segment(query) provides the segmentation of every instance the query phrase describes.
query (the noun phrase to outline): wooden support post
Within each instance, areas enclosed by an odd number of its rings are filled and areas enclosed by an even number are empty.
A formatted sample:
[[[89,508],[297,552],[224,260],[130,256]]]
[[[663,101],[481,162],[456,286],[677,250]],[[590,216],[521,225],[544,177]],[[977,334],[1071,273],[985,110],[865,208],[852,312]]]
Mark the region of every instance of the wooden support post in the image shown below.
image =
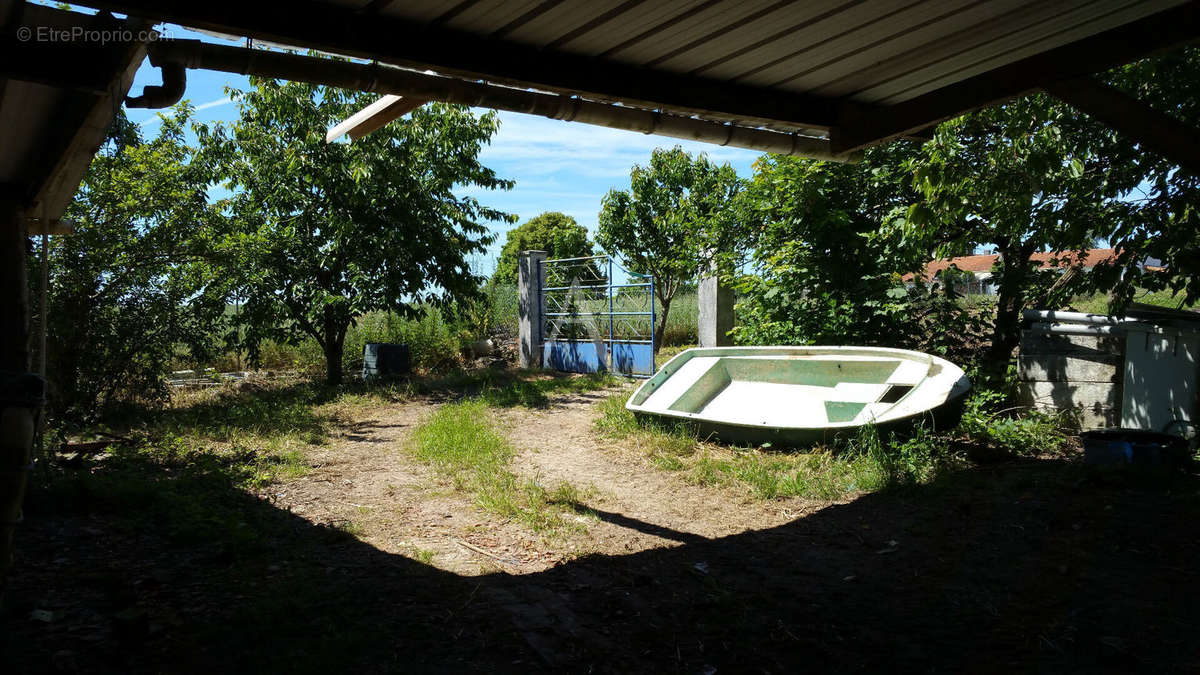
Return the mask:
[[[27,240],[23,206],[14,196],[0,195],[0,371],[25,372],[29,371],[29,300],[26,268]]]
[[[1085,77],[1054,83],[1043,87],[1048,93],[1132,139],[1143,147],[1161,154],[1177,164],[1193,172],[1200,173],[1200,130],[1149,106],[1123,91],[1090,77]]]
[[[522,251],[519,256],[519,276],[518,299],[519,325],[519,367],[524,368],[540,368],[542,364],[542,350],[541,339],[542,317],[541,294],[543,277],[541,264],[547,257],[546,251]]]
[[[914,133],[921,129],[974,110],[1042,89],[1045,84],[1087,76],[1194,41],[1200,36],[1200,2],[1193,0],[1125,24],[1010,63],[889,106],[867,106],[851,101],[840,102],[837,125],[831,131],[832,151],[836,154],[852,152],[886,140]]]
[[[26,275],[26,235],[23,204],[12,196],[0,196],[0,600],[2,600],[12,556],[13,533],[20,516],[30,465],[37,418],[44,398],[44,380],[29,372],[29,358],[28,289]]]

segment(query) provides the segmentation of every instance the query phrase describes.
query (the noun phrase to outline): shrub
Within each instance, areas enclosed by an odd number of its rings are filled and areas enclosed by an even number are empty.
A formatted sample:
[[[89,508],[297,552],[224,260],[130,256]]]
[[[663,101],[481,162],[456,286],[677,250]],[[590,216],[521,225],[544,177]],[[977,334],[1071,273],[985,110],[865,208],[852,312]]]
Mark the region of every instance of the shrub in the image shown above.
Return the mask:
[[[1018,455],[1033,456],[1051,453],[1061,449],[1066,440],[1063,432],[1072,425],[1067,413],[1051,414],[1027,408],[1009,406],[1010,397],[1001,392],[988,389],[975,390],[967,402],[959,430],[973,440],[1006,449]]]

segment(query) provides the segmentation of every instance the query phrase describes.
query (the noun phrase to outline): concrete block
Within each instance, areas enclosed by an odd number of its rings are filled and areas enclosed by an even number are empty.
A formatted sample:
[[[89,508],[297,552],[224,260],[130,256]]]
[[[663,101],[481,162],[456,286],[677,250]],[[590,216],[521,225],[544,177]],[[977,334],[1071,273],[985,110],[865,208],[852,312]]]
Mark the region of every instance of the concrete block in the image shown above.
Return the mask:
[[[1052,353],[1050,354],[1022,354],[1018,359],[1018,370],[1020,379],[1024,381],[1068,382],[1095,382],[1112,383],[1118,381],[1121,361],[1119,355],[1110,354],[1082,355]]]
[[[1120,416],[1120,386],[1115,383],[1089,382],[1057,382],[1032,381],[1020,383],[1019,396],[1026,405],[1030,405],[1039,410],[1052,413],[1070,411],[1077,415],[1083,429],[1111,426],[1115,426]]]
[[[1103,354],[1122,355],[1123,341],[1121,336],[1058,335],[1035,334],[1031,332],[1023,332],[1020,346],[1020,354],[1063,354],[1096,355]]]

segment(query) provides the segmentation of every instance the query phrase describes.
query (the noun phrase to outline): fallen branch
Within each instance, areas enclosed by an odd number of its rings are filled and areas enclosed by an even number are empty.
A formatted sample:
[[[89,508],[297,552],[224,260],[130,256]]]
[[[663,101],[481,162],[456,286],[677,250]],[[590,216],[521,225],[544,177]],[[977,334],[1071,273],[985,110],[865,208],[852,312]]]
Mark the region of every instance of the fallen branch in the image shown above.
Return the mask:
[[[519,566],[520,562],[515,560],[498,556],[466,541],[459,539],[455,539],[456,543],[472,551],[507,565],[514,566]]]

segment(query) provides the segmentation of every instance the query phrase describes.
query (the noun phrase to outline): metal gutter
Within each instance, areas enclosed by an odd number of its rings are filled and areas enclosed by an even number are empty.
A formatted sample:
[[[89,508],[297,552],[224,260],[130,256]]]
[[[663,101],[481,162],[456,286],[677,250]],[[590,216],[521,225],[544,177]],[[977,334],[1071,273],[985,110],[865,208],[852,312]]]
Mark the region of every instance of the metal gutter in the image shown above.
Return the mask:
[[[497,109],[595,125],[786,155],[797,155],[824,160],[847,161],[846,157],[834,157],[829,139],[711,121],[675,114],[475,81],[469,81],[373,63],[366,64],[257,49],[209,44],[193,40],[159,40],[147,46],[156,65],[170,63],[196,68],[296,81],[328,86]]]

